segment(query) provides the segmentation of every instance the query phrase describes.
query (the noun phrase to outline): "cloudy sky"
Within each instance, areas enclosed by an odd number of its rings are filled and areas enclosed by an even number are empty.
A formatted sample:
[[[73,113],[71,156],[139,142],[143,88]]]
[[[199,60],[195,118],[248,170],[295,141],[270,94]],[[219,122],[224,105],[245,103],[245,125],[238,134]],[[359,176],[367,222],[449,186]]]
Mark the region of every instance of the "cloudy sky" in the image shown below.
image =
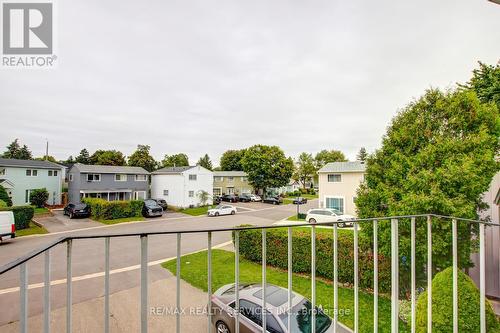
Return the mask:
[[[303,151],[316,152],[322,149],[341,149],[351,160],[362,145],[371,151],[377,148],[388,124],[398,110],[430,87],[446,88],[467,80],[479,61],[494,64],[500,59],[500,7],[485,0],[444,0],[402,1],[398,0],[256,1],[185,1],[61,0],[57,2],[58,68],[51,70],[0,70],[0,145],[5,146],[15,138],[28,145],[37,157],[44,153],[46,138],[50,143],[50,154],[62,160],[86,147],[91,153],[96,149],[118,149],[129,155],[138,144],[149,144],[157,160],[165,154],[186,152],[193,163],[206,152],[216,161],[224,150],[246,147],[258,143],[281,146],[288,155],[295,156]]]

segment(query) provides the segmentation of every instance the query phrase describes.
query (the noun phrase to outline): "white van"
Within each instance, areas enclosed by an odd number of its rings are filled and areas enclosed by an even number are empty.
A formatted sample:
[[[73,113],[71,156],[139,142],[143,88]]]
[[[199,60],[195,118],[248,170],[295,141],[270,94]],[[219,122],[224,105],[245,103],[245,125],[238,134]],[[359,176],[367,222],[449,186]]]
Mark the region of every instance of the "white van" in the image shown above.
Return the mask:
[[[13,212],[9,211],[0,211],[0,242],[2,242],[6,240],[11,239],[15,237],[15,225]]]

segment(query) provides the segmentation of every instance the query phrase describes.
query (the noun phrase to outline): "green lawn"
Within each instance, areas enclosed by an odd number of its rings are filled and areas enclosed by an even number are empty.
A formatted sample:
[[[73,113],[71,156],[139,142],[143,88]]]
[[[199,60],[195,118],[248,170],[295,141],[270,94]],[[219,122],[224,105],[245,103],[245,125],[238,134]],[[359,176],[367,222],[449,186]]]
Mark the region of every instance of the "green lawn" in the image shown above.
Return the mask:
[[[214,207],[215,207],[215,205],[213,206],[205,206],[190,208],[183,209],[179,210],[179,212],[190,215],[195,216],[206,215],[208,210]]]
[[[197,288],[207,291],[207,251],[183,256],[181,262],[181,278]],[[216,290],[225,284],[234,283],[234,253],[228,251],[213,249],[212,254],[212,291]],[[373,332],[373,294],[359,292],[359,316],[360,332]],[[354,294],[352,289],[339,287],[339,321],[353,329],[353,317]],[[330,281],[317,280],[316,289],[317,305],[321,305],[328,313],[333,313],[333,288]],[[241,258],[240,265],[240,282],[261,282],[261,265]],[[390,332],[390,323],[391,305],[387,298],[379,297],[379,332]],[[306,276],[293,274],[293,290],[309,298],[311,297],[311,280]],[[271,267],[267,267],[267,282],[287,288],[287,273]],[[172,260],[161,264],[175,275],[176,269],[176,261]],[[405,324],[400,322],[400,332],[410,332]]]
[[[35,206],[34,211],[35,216],[38,215],[48,214],[49,212],[49,210],[48,209],[43,207],[42,208],[38,208],[36,207]]]
[[[29,228],[18,230],[16,232],[16,237],[20,237],[29,235],[38,234],[45,234],[49,232],[43,227],[40,227],[35,224],[32,222],[30,222],[29,227]]]
[[[297,214],[293,215],[288,218],[287,219],[287,220],[292,221],[296,221],[305,222],[305,219],[300,219],[296,216],[298,215]]]
[[[100,222],[104,224],[110,225],[115,224],[126,222],[139,221],[144,221],[145,219],[144,217],[140,216],[138,217],[134,217],[122,218],[110,220],[97,220]]]

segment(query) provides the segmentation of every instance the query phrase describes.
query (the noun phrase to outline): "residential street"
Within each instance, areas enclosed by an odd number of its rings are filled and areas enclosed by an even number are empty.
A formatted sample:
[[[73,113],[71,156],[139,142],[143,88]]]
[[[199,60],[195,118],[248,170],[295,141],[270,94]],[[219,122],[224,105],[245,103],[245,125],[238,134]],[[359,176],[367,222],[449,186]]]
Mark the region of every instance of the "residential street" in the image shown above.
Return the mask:
[[[165,218],[149,219],[143,222],[93,227],[89,229],[75,230],[40,236],[20,238],[0,245],[0,265],[5,264],[37,248],[66,235],[108,235],[120,233],[134,233],[173,230],[201,230],[213,228],[227,228],[244,224],[269,225],[296,213],[296,205],[273,206],[258,203],[252,204],[239,203],[235,206],[242,207],[236,215],[211,218],[205,216],[195,217]],[[73,304],[95,299],[103,295],[104,285],[102,275],[104,268],[104,239],[74,240],[72,261],[73,273]],[[140,245],[139,236],[111,239],[111,294],[139,286],[140,282],[138,266],[140,262]],[[19,300],[19,270],[15,269],[0,277],[0,306],[3,310],[0,314],[0,326],[18,320]],[[51,278],[54,284],[51,290],[52,311],[66,306],[66,284],[60,280],[66,278],[66,246],[60,245],[51,250],[52,267]],[[42,285],[35,285],[43,282],[43,255],[31,260],[28,266],[29,282],[31,288],[29,294],[29,315],[33,316],[42,313]],[[160,261],[176,256],[176,235],[149,237],[148,257],[150,262]],[[189,253],[207,248],[207,234],[202,232],[182,235],[182,253]],[[157,264],[153,263],[149,271],[150,284],[161,279],[168,277],[168,273]],[[213,233],[213,246],[231,241],[230,232]],[[311,200],[308,204],[300,206],[302,212],[318,205],[317,200]]]

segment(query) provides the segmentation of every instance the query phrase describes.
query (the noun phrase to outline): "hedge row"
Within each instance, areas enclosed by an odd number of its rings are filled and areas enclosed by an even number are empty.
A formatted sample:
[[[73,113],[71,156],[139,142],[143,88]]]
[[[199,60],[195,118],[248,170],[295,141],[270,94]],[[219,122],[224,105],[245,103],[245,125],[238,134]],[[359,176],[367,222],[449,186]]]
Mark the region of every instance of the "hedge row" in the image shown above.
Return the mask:
[[[32,219],[34,215],[34,207],[32,206],[13,206],[11,207],[0,207],[0,211],[12,211],[13,213],[15,222],[16,230],[19,230],[24,229],[29,227],[29,224]]]
[[[311,238],[310,231],[305,228],[292,230],[292,268],[294,273],[310,273],[311,261]],[[333,237],[332,232],[325,232],[317,228],[316,241],[316,275],[333,281]],[[340,232],[338,236],[338,282],[352,285],[354,282],[354,271],[353,238],[352,233]],[[287,252],[288,236],[286,229],[269,229],[266,237],[267,249],[267,264],[282,269],[286,270],[288,266]],[[358,254],[359,270],[359,288],[368,289],[373,288],[373,254],[368,243],[360,237]],[[261,230],[248,230],[240,232],[240,253],[246,259],[257,262],[261,262],[261,254],[262,234]],[[391,266],[390,259],[379,255],[378,269],[379,292],[389,292],[391,287]]]
[[[139,217],[142,213],[143,201],[139,200],[125,201],[107,201],[103,199],[93,198],[85,198],[81,201],[90,206],[91,210],[92,217],[98,220],[110,220],[122,218],[135,217]]]

